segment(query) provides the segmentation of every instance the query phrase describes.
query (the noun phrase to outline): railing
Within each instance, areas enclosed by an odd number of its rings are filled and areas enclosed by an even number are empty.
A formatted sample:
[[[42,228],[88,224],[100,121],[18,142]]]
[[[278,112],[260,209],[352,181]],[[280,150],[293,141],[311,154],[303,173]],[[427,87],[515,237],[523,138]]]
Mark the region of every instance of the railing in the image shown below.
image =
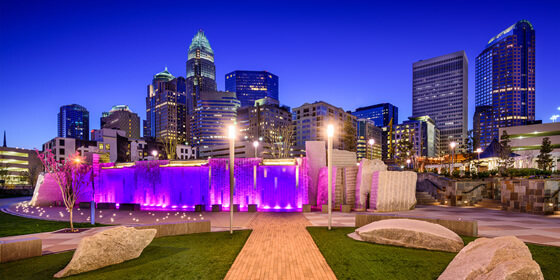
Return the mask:
[[[442,188],[437,185],[430,180],[428,179],[426,179],[424,180],[430,183],[439,190],[443,192],[445,192],[445,189]]]
[[[558,190],[549,197],[547,197],[547,198],[551,199],[555,197],[556,195],[557,197],[560,191],[560,189]]]
[[[482,186],[487,186],[487,184],[480,184],[476,186],[471,189],[471,190],[464,192],[462,193],[465,194],[470,193],[476,189]]]

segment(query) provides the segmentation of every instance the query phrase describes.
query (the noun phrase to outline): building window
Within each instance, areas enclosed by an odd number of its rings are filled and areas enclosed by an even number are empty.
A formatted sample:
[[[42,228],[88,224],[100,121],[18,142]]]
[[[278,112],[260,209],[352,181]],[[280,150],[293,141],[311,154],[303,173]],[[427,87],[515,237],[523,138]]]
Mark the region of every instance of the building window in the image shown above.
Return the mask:
[[[61,148],[59,150],[60,155],[65,155],[65,149]]]
[[[102,143],[99,144],[99,149],[102,150],[103,150],[104,146],[104,144]]]
[[[110,144],[106,144],[105,147],[106,150],[110,150]]]
[[[63,139],[59,139],[59,145],[61,146],[65,146],[65,140]]]

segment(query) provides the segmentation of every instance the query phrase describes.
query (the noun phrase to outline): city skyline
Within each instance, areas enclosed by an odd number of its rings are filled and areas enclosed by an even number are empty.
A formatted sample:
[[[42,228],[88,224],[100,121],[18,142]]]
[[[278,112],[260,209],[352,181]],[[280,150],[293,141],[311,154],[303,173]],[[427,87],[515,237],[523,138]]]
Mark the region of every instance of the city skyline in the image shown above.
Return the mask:
[[[558,113],[560,87],[554,81],[558,74],[554,53],[558,40],[553,34],[558,25],[553,19],[553,5],[558,5],[552,1],[517,11],[514,4],[501,8],[502,14],[483,19],[483,13],[490,13],[491,7],[498,4],[489,4],[488,11],[479,11],[473,3],[463,8],[466,14],[476,11],[480,16],[449,26],[437,23],[450,18],[441,15],[429,20],[415,14],[438,6],[431,4],[421,7],[413,5],[403,10],[381,5],[378,10],[366,5],[362,9],[305,3],[293,10],[291,5],[281,6],[271,17],[255,16],[241,22],[241,26],[247,26],[256,19],[268,19],[271,25],[258,28],[271,28],[278,36],[260,35],[258,31],[232,32],[219,16],[229,13],[232,4],[223,3],[216,7],[217,12],[207,19],[189,15],[188,19],[167,18],[165,24],[173,27],[164,33],[176,34],[162,46],[159,42],[144,42],[152,29],[161,32],[157,24],[140,23],[145,13],[157,13],[141,3],[135,7],[136,15],[120,17],[121,2],[109,10],[104,5],[96,4],[76,18],[68,9],[77,9],[79,4],[67,7],[57,7],[40,4],[30,7],[9,3],[1,3],[1,70],[4,103],[0,107],[0,130],[6,130],[10,145],[27,148],[37,147],[56,136],[56,113],[62,105],[75,103],[84,106],[90,113],[90,118],[97,119],[106,108],[115,104],[127,104],[145,120],[145,87],[154,75],[166,66],[177,76],[185,76],[184,70],[188,47],[194,33],[203,28],[216,56],[216,79],[219,91],[224,89],[224,75],[235,70],[271,71],[282,79],[282,103],[294,108],[306,103],[323,101],[353,112],[356,108],[387,102],[398,106],[403,120],[412,115],[412,79],[409,66],[417,61],[464,49],[469,57],[474,57],[483,50],[485,42],[513,23],[523,19],[531,21],[539,33],[536,68],[537,76],[536,119],[550,122],[549,117]],[[348,55],[361,54],[359,60],[339,62],[334,59],[341,39],[351,46]],[[469,129],[474,111],[474,66],[469,71]],[[411,28],[413,21],[430,26],[433,40],[420,39],[423,32]],[[268,7],[257,8],[240,5],[235,11],[251,13]],[[153,7],[159,9],[189,10],[177,3],[168,7]],[[294,67],[293,62],[307,57],[306,67]],[[386,37],[386,46],[377,46],[379,33]],[[26,108],[13,105],[21,102],[21,94],[26,94]],[[347,64],[349,71],[341,71],[340,63]],[[400,13],[398,24],[390,17]],[[101,19],[100,12],[109,19],[110,24]],[[312,12],[317,8],[322,14],[320,18]],[[13,12],[24,8],[27,13],[21,14]],[[295,19],[291,23],[285,24],[289,16]],[[403,36],[396,31],[408,34]]]

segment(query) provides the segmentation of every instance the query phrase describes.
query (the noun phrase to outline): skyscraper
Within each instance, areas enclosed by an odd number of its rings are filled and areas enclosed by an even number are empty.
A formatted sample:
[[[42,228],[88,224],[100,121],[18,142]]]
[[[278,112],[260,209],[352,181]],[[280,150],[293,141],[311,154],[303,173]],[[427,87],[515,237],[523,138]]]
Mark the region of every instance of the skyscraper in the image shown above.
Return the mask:
[[[188,52],[188,59],[186,63],[186,88],[188,100],[188,113],[189,115],[193,114],[198,98],[199,99],[201,91],[217,91],[217,86],[215,76],[214,53],[203,31],[199,30],[192,40]]]
[[[351,113],[359,119],[367,119],[373,122],[375,126],[380,127],[389,125],[392,118],[393,120],[393,124],[398,124],[398,107],[395,106],[389,103],[383,103],[374,105],[370,106],[357,108],[355,112]]]
[[[171,137],[181,142],[187,141],[188,137],[189,126],[187,115],[187,100],[185,83],[185,79],[181,77],[174,77],[165,67],[165,70],[155,75],[152,81],[152,84],[148,86],[146,101],[146,115],[147,119],[145,123],[145,128],[149,133],[144,132],[144,136],[149,136],[155,139]]]
[[[440,131],[439,150],[449,154],[450,148],[449,144],[452,142],[462,143],[467,136],[468,126],[468,61],[464,51],[460,51],[413,63],[413,117],[428,116],[435,121],[436,125]]]
[[[237,110],[239,106],[239,101],[237,100],[234,92],[201,91],[199,96],[192,119],[191,130],[192,145],[200,147],[206,147],[214,145],[221,145],[229,143],[227,136],[228,126],[236,123]]]
[[[373,121],[366,119],[357,119],[357,157],[359,161],[364,158],[369,159],[382,159],[382,135],[383,133],[381,128],[374,125]],[[369,142],[371,138],[374,141],[372,146]]]
[[[100,125],[101,129],[105,128],[116,129],[122,130],[126,132],[128,138],[139,139],[140,137],[140,120],[139,116],[131,111],[127,105],[117,105],[112,107],[111,111],[107,112],[103,112],[102,117],[100,121]]]
[[[241,140],[252,141],[260,140],[267,141],[273,137],[273,134],[278,132],[281,127],[290,127],[292,124],[292,115],[289,107],[280,105],[276,99],[268,98],[264,98],[256,101],[254,106],[248,106],[242,107],[237,110],[237,125],[240,132]]]
[[[474,136],[480,147],[485,148],[495,139],[499,139],[499,128],[530,124],[535,120],[535,31],[531,23],[526,20],[520,20],[491,39],[476,60],[476,98],[475,102],[476,108],[473,122]]]
[[[266,97],[279,100],[278,90],[279,82],[278,76],[275,75],[266,71],[241,71],[234,71],[225,75],[225,90],[231,92],[235,92],[238,99],[241,103],[241,107],[250,106],[255,106],[255,101]]]
[[[58,137],[71,138],[83,140],[89,140],[89,113],[85,107],[75,104],[61,106],[58,115]]]

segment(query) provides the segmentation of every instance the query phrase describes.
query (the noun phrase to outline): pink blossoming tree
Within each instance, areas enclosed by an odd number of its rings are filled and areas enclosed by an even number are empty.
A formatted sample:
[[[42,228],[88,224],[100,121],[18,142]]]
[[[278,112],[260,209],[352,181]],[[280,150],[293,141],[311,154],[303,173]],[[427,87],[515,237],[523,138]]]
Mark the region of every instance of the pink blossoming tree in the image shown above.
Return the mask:
[[[43,154],[36,150],[38,157],[43,164],[46,172],[50,173],[57,183],[60,189],[65,206],[69,212],[70,220],[71,232],[75,232],[73,225],[73,208],[81,195],[83,193],[87,190],[91,182],[90,174],[91,166],[84,164],[84,160],[77,152],[69,157],[61,163],[57,162],[51,150],[47,150]]]

